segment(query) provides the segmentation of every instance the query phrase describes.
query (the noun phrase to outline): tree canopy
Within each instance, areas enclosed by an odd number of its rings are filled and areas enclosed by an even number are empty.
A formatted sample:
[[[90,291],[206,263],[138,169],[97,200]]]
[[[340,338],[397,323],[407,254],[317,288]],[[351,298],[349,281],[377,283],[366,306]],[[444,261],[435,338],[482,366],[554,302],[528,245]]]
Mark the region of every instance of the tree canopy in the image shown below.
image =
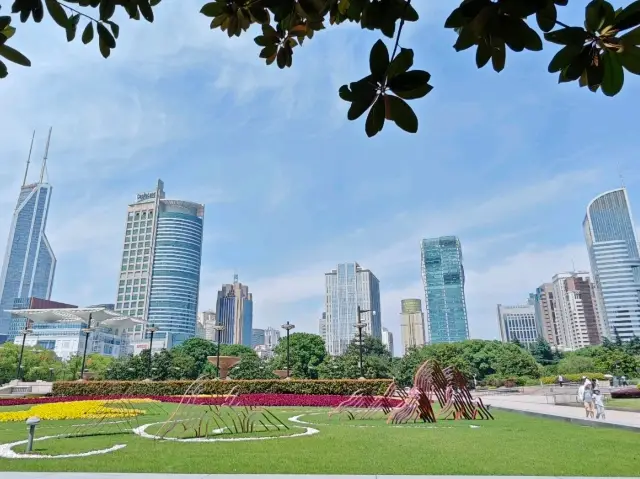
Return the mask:
[[[318,335],[307,333],[298,332],[289,335],[289,340],[291,376],[297,378],[307,378],[314,379],[318,377],[318,367],[324,359],[326,354],[324,340]],[[287,338],[280,340],[274,350],[274,357],[272,360],[272,367],[276,370],[284,370],[287,366]]]
[[[368,111],[365,123],[366,134],[371,138],[383,129],[386,120],[392,121],[403,130],[413,133],[418,132],[418,119],[406,100],[420,99],[432,91],[431,76],[426,70],[413,69],[414,49],[399,46],[404,22],[417,22],[420,16],[409,0],[214,0],[202,6],[200,13],[210,20],[210,28],[222,30],[230,37],[243,35],[253,26],[261,28],[261,34],[253,38],[267,65],[275,64],[281,69],[292,67],[293,53],[320,30],[347,22],[359,23],[361,28],[375,31],[392,40],[392,51],[381,39],[375,42],[369,54],[369,71],[362,79],[340,86],[339,96],[350,104],[347,116],[349,120],[356,120]],[[572,19],[573,27],[561,15],[569,0],[463,0],[445,21],[444,27],[453,30],[454,48],[457,52],[476,47],[475,60],[478,69],[490,63],[497,73],[505,68],[507,47],[514,52],[543,50],[543,40],[561,47],[548,65],[549,73],[558,74],[558,83],[575,82],[591,91],[614,97],[623,88],[625,73],[640,75],[640,0],[617,10],[606,0],[592,0],[585,7],[583,18]],[[10,11],[23,23],[31,21],[38,23],[47,15],[64,30],[69,43],[79,35],[83,44],[96,41],[101,55],[107,59],[117,44],[121,27],[112,19],[120,11],[134,20],[154,21],[154,8],[160,8],[161,0],[14,0]],[[0,16],[0,57],[18,65],[31,66],[30,59],[7,43],[16,33],[13,16]],[[0,59],[0,79],[8,75],[7,65]]]

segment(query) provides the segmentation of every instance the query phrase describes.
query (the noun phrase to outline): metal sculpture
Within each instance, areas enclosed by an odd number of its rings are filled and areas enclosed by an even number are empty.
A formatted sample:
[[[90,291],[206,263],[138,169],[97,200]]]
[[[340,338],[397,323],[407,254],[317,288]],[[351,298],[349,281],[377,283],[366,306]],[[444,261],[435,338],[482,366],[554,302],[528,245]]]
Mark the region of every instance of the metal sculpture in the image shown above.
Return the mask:
[[[202,382],[200,378],[191,384],[183,396],[177,408],[168,420],[161,424],[155,437],[159,439],[169,438],[170,432],[177,430],[191,435],[196,438],[201,438],[213,435],[228,434],[245,434],[290,429],[287,425],[271,412],[263,407],[242,406],[238,386],[233,388],[220,406],[198,404],[197,398],[202,388]]]

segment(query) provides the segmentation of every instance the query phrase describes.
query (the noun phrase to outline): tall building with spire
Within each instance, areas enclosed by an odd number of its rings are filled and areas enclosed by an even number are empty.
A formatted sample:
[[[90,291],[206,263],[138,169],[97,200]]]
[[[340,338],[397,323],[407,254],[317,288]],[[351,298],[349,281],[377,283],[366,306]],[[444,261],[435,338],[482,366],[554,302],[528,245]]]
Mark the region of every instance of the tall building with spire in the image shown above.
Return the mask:
[[[235,274],[233,284],[224,284],[218,294],[216,312],[218,324],[223,325],[225,329],[221,332],[221,343],[228,344],[240,344],[251,347],[252,345],[253,305],[252,295],[249,291],[248,286],[244,285],[238,281],[238,275]]]
[[[11,314],[7,310],[14,309],[14,303],[22,303],[26,298],[35,297],[48,300],[51,296],[56,264],[56,259],[45,232],[52,190],[52,186],[45,181],[46,165],[52,131],[50,128],[38,182],[27,183],[35,132],[32,138],[25,172],[16,207],[13,214],[0,280],[0,344],[8,339],[12,322]]]

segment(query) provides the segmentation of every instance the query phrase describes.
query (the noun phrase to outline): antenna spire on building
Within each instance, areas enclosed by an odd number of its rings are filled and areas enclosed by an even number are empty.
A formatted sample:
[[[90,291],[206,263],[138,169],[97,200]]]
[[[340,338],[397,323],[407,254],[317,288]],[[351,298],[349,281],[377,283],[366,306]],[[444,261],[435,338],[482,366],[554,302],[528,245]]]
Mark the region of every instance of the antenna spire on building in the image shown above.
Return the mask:
[[[52,127],[50,127],[44,154],[43,160],[40,177],[40,181],[38,182],[42,183],[43,182],[46,165],[50,143],[51,136],[52,132]]]
[[[35,131],[34,129],[32,136],[27,162],[22,186],[24,187],[26,184],[29,167],[32,151],[35,135]]]
[[[238,284],[239,280],[238,279],[238,274],[236,273],[234,273],[234,284]]]

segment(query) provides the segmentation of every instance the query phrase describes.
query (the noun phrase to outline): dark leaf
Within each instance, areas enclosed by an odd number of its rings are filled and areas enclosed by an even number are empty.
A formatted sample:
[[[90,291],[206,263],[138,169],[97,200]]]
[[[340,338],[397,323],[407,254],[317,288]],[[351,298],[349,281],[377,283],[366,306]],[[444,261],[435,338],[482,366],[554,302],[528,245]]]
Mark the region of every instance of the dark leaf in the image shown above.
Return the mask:
[[[557,11],[555,6],[553,2],[549,1],[545,7],[537,12],[536,13],[536,20],[539,27],[543,32],[549,32],[555,27],[555,23],[557,19]]]
[[[150,5],[149,0],[137,0],[140,12],[145,19],[149,22],[153,22],[154,20],[154,15],[152,7]]]
[[[65,11],[63,7],[55,0],[44,0],[48,11],[53,20],[60,26],[66,29],[69,25],[69,20]]]
[[[544,34],[545,39],[553,43],[564,45],[568,45],[572,44],[577,45],[583,45],[586,41],[588,37],[588,32],[580,27],[567,27],[569,28],[564,28],[550,32]]]
[[[339,94],[340,98],[344,100],[344,101],[353,102],[356,97],[351,91],[348,86],[349,85],[342,85],[339,90]]]
[[[462,27],[465,23],[465,18],[460,8],[457,8],[451,13],[445,22],[445,28],[458,28]]]
[[[405,20],[405,21],[414,22],[419,20],[419,15],[418,13],[411,4],[408,4],[404,7],[402,7],[403,11],[401,18]]]
[[[604,74],[604,70],[603,65],[600,60],[597,65],[590,64],[586,69],[587,79],[587,85],[593,92],[593,88],[599,87],[602,82]]]
[[[386,114],[386,118],[396,123],[396,125],[405,131],[412,133],[416,133],[418,129],[418,120],[413,110],[405,101],[398,97],[391,95],[387,95],[385,98]]]
[[[286,49],[284,48],[279,48],[277,54],[277,64],[280,69],[284,69],[287,65],[287,58]]]
[[[454,49],[459,52],[467,49],[477,43],[478,38],[471,26],[465,26],[459,33],[457,41],[454,45]]]
[[[200,13],[208,17],[213,18],[222,14],[225,10],[225,3],[211,2],[206,4],[201,8]]]
[[[388,84],[389,88],[395,93],[400,96],[400,92],[410,92],[427,84],[432,76],[428,72],[420,70],[413,70],[399,75],[390,80]]]
[[[115,39],[117,39],[119,35],[119,25],[112,21],[106,21],[105,23],[109,24],[110,27],[113,35]]]
[[[620,30],[624,30],[640,25],[640,0],[636,0],[629,5],[625,8],[616,16],[615,21],[615,29]]]
[[[90,21],[85,27],[81,38],[82,42],[86,45],[92,41],[94,37],[94,33],[93,22]]]
[[[372,137],[382,130],[384,126],[385,116],[385,104],[381,97],[379,96],[371,108],[367,117],[365,125],[365,131],[368,137]]]
[[[1,56],[12,62],[22,66],[28,67],[32,66],[30,60],[18,51],[12,48],[7,45],[0,45],[0,56]]]
[[[111,49],[107,43],[102,36],[99,35],[99,49],[101,54],[105,59],[109,57],[110,55]],[[99,32],[99,27],[98,30]]]
[[[369,59],[371,75],[377,81],[381,81],[384,77],[389,66],[389,53],[385,44],[379,39],[373,46],[370,53],[370,59]]]
[[[584,46],[578,55],[574,57],[572,61],[561,71],[561,82],[566,82],[578,80],[591,63],[591,46]]]
[[[500,72],[504,69],[506,60],[506,49],[504,41],[498,37],[492,37],[491,45],[493,49],[492,50],[492,66],[496,72]]]
[[[110,49],[116,48],[116,43],[114,38],[110,31],[101,23],[97,23],[96,26],[98,35],[101,41]]]
[[[578,56],[582,50],[581,46],[572,45],[568,45],[559,50],[553,58],[549,64],[548,69],[549,73],[559,72],[570,64],[576,56]]]
[[[476,64],[478,68],[484,67],[492,57],[492,49],[490,45],[488,45],[484,40],[479,42],[476,52]]]
[[[7,40],[12,37],[15,33],[16,29],[15,28],[11,26],[7,26],[1,31],[0,32],[0,44],[4,44],[6,40]]]
[[[66,37],[68,42],[70,42],[74,40],[77,32],[77,27],[79,20],[80,16],[77,14],[73,15],[69,18],[69,23],[66,29]]]
[[[605,19],[604,17],[603,0],[591,0],[585,8],[585,25],[587,29],[591,32],[597,32],[601,28],[603,24]]]
[[[601,86],[602,92],[607,96],[615,96],[622,89],[624,81],[624,72],[618,54],[607,50],[603,53],[602,58],[604,70],[603,80]]]
[[[264,24],[270,21],[269,11],[264,8],[258,7],[253,7],[249,9],[250,14],[254,21],[260,24]]]
[[[640,45],[640,27],[638,27],[632,30],[631,30],[620,37],[621,41],[626,45]]]
[[[9,26],[11,22],[11,17],[9,16],[0,16],[0,32],[2,32],[5,28]]]
[[[387,74],[387,78],[390,79],[400,74],[404,73],[413,65],[414,57],[414,53],[412,49],[401,48],[399,53],[396,56],[391,62],[389,66]]]
[[[116,0],[103,0],[100,2],[99,13],[99,18],[104,21],[105,21],[111,18],[115,12],[116,4]],[[137,12],[137,7],[136,10]]]
[[[267,44],[262,50],[259,56],[262,58],[269,58],[277,54],[278,49],[277,44]]]
[[[522,20],[521,30],[525,45],[525,49],[532,51],[541,51],[543,48],[542,41],[540,37],[537,32],[527,25],[527,23]]]
[[[350,120],[354,120],[360,117],[371,105],[377,94],[377,92],[375,88],[369,84],[370,79],[366,78],[356,82],[354,82],[349,85],[353,100],[348,112],[347,118]]]
[[[640,47],[636,46],[627,46],[619,55],[620,62],[625,69],[631,73],[638,75],[640,75]]]
[[[0,60],[0,79],[5,78],[8,74],[8,70],[6,64]]]

